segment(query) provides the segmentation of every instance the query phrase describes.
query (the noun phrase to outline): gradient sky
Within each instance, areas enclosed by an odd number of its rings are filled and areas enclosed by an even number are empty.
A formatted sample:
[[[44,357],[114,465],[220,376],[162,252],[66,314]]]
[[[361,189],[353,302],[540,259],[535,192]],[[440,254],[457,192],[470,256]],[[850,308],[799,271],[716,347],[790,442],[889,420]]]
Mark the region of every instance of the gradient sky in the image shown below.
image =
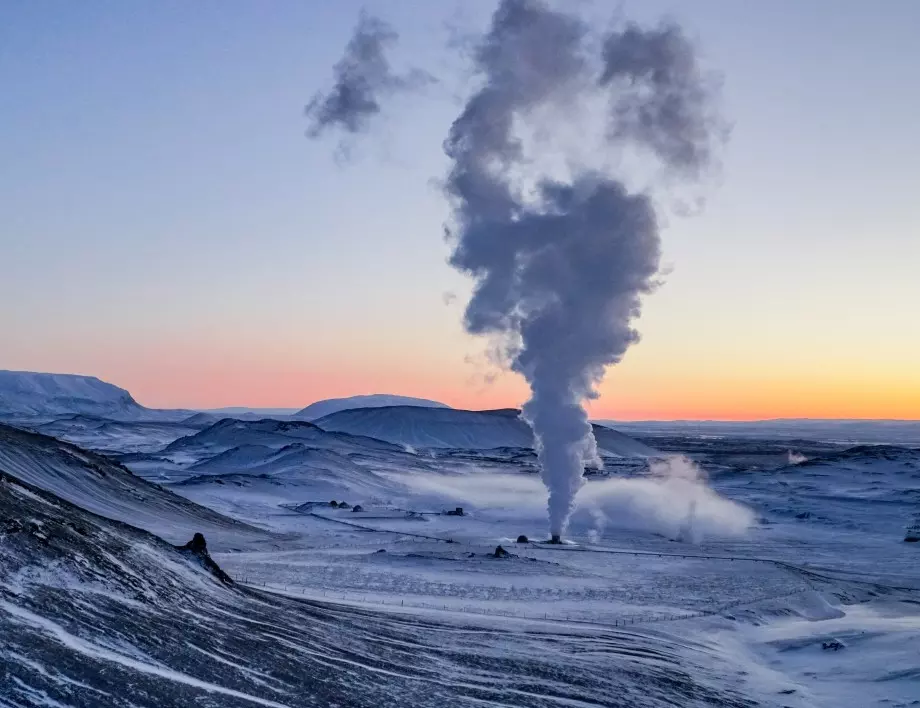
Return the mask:
[[[458,59],[446,48],[448,22],[469,30],[485,26],[494,1],[202,0],[0,2],[0,368],[91,374],[128,388],[146,406],[300,406],[323,397],[379,392],[426,396],[471,409],[520,404],[527,394],[522,382],[507,373],[492,382],[481,344],[463,333],[460,315],[470,285],[448,267],[441,229],[448,209],[436,183],[447,167],[440,147],[464,88]],[[644,338],[607,377],[592,415],[620,419],[823,417],[920,418],[920,129],[920,41],[920,3],[912,0],[700,0],[580,2],[585,11],[602,17],[620,6],[635,19],[678,18],[699,41],[709,65],[725,74],[725,112],[735,125],[721,174],[701,216],[671,220],[664,234],[665,261],[672,270],[637,324]],[[393,23],[403,36],[395,63],[413,62],[448,80],[425,97],[399,98],[370,133],[355,142],[349,164],[334,161],[334,140],[308,141],[302,108],[316,90],[327,86],[362,5]]]

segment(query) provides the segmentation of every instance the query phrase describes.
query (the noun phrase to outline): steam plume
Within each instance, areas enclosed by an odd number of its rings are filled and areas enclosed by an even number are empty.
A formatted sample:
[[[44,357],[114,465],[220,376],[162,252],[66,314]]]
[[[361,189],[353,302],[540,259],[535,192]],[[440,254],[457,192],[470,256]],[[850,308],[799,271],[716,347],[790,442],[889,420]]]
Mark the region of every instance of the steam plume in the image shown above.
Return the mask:
[[[555,536],[564,532],[586,464],[601,465],[583,402],[593,397],[608,365],[617,363],[639,336],[630,323],[640,314],[641,296],[654,289],[660,262],[659,226],[651,195],[632,191],[612,169],[587,165],[578,151],[556,145],[559,132],[599,102],[605,107],[605,126],[589,147],[597,154],[623,148],[649,154],[668,175],[695,177],[705,168],[718,135],[718,122],[709,108],[712,87],[699,70],[692,46],[677,26],[669,23],[647,31],[632,23],[606,36],[600,59],[589,56],[589,30],[578,17],[550,9],[540,0],[502,0],[472,58],[481,83],[452,125],[444,150],[452,162],[446,186],[455,212],[447,234],[454,244],[451,265],[475,278],[475,288],[464,317],[468,332],[498,337],[512,370],[524,375],[532,393],[522,412],[534,431],[543,480],[548,489],[550,532]],[[527,149],[534,144],[555,146],[564,168],[541,167],[547,152]]]
[[[307,135],[318,138],[325,130],[336,128],[352,135],[366,130],[371,119],[381,112],[381,100],[395,93],[413,89],[433,81],[432,77],[422,70],[414,69],[404,74],[394,74],[386,53],[398,42],[398,34],[387,22],[362,11],[353,35],[346,48],[344,56],[333,69],[335,81],[333,88],[326,93],[317,92],[306,107],[306,114],[310,122]]]

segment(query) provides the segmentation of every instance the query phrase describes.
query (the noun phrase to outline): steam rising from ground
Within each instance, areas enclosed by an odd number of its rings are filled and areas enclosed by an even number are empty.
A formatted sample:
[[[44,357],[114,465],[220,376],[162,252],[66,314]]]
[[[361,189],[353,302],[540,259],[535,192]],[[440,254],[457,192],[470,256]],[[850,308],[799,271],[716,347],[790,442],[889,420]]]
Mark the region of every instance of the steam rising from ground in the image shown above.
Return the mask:
[[[496,338],[510,368],[524,376],[532,392],[522,414],[533,429],[544,482],[549,492],[548,507],[551,534],[564,532],[587,465],[600,466],[596,444],[583,403],[594,396],[607,366],[618,362],[639,336],[630,324],[640,313],[641,296],[654,290],[661,258],[658,219],[651,194],[631,190],[605,157],[620,149],[646,155],[667,178],[695,178],[704,171],[721,133],[710,99],[715,85],[700,72],[693,47],[676,25],[664,24],[649,30],[630,23],[603,37],[601,57],[591,56],[592,35],[579,17],[551,9],[540,0],[502,0],[472,58],[481,83],[451,127],[444,149],[452,163],[446,186],[455,211],[448,235],[453,244],[452,265],[475,278],[475,290],[464,315],[467,331]],[[581,120],[600,105],[602,111],[594,123]],[[605,505],[615,507],[623,493],[617,491]]]
[[[696,543],[711,537],[734,537],[743,535],[754,521],[754,515],[749,509],[719,495],[707,485],[701,469],[684,457],[670,457],[652,463],[649,478],[613,479],[587,485],[579,499],[574,520],[585,524],[591,518],[591,532],[601,537],[607,527],[629,528],[658,533],[673,539]]]
[[[786,461],[788,465],[797,465],[806,462],[808,458],[800,453],[790,450],[786,454]]]
[[[415,68],[404,74],[397,74],[392,70],[387,54],[398,41],[398,34],[388,23],[363,11],[353,34],[346,48],[344,56],[334,67],[335,84],[330,91],[316,93],[305,110],[310,123],[308,135],[315,138],[331,128],[354,134],[366,130],[372,118],[381,112],[381,100],[398,92],[415,89],[433,81],[432,76]]]
[[[647,476],[596,480],[586,484],[580,492],[570,520],[570,530],[598,542],[610,531],[626,529],[659,534],[672,539],[698,543],[708,538],[729,538],[743,536],[754,522],[754,513],[746,507],[721,496],[706,484],[704,472],[686,458],[673,457],[653,462]],[[548,492],[533,475],[489,473],[437,477],[421,476],[405,481],[419,493],[431,495],[429,501],[432,505],[463,506],[518,525],[515,534],[525,531],[543,515]]]

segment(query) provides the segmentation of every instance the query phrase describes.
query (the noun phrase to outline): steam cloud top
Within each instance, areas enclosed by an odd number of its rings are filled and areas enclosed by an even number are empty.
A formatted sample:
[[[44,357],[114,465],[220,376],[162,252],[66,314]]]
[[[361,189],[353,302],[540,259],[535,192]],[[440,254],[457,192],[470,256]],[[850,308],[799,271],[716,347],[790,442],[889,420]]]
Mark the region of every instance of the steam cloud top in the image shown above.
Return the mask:
[[[363,11],[353,34],[346,48],[344,56],[334,67],[335,84],[330,91],[317,93],[306,106],[306,114],[310,122],[307,135],[316,138],[328,129],[337,128],[347,133],[355,134],[366,130],[371,119],[381,112],[381,99],[395,93],[414,89],[431,82],[433,78],[424,71],[413,69],[404,74],[395,74],[391,68],[387,53],[398,41],[398,33],[386,22]]]

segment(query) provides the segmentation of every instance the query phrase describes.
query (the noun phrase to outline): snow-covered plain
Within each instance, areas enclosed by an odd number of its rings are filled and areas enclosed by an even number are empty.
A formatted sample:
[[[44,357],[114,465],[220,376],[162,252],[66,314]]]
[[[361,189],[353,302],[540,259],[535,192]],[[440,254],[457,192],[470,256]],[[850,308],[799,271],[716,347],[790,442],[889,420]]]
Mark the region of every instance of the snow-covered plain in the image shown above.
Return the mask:
[[[80,603],[98,584],[48,571],[40,557],[1,586],[0,621],[17,628],[19,644],[0,647],[16,667],[14,688],[0,694],[0,705],[41,705],[45,695],[63,705],[128,705],[113,698],[92,702],[64,680],[91,683],[99,661],[115,662],[124,678],[144,676],[145,687],[182,687],[204,704],[333,705],[309,698],[313,683],[290,679],[290,670],[310,677],[323,663],[335,669],[337,705],[435,705],[469,705],[776,706],[920,706],[920,544],[904,543],[904,529],[920,506],[920,451],[900,447],[846,447],[831,443],[659,436],[653,441],[661,456],[607,454],[605,474],[591,475],[579,494],[565,545],[545,545],[545,500],[532,451],[520,446],[461,448],[397,444],[293,421],[226,421],[140,452],[132,429],[118,458],[137,474],[194,503],[161,520],[143,510],[152,487],[126,494],[124,485],[107,486],[105,506],[80,483],[62,484],[62,477],[89,474],[83,467],[12,452],[18,443],[0,440],[0,471],[176,542],[189,537],[197,508],[215,560],[245,588],[246,600],[191,580],[175,592],[201,606],[201,624],[214,623],[219,638],[195,634],[193,650],[163,654],[145,638],[86,628],[99,618],[77,618]],[[53,665],[23,648],[27,630],[70,652],[68,663]],[[448,429],[450,439],[502,439],[502,429]],[[325,656],[340,642],[361,642],[359,660]],[[77,602],[68,621],[35,597]],[[117,652],[122,659],[96,652],[90,662],[77,639]],[[170,610],[154,601],[148,609],[160,628]],[[169,688],[157,705],[184,705]],[[498,544],[511,555],[495,557]],[[463,516],[443,513],[462,506]],[[123,563],[132,563],[129,543]]]

